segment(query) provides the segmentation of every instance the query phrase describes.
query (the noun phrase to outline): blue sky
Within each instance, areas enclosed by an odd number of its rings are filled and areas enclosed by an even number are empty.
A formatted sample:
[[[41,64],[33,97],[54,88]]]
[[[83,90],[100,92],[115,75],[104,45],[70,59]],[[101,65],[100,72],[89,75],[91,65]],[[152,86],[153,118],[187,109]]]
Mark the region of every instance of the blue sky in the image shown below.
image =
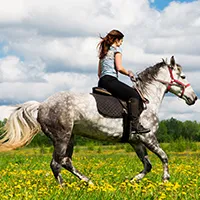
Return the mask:
[[[134,72],[141,72],[146,67],[151,66],[161,61],[162,58],[169,60],[173,54],[177,62],[183,66],[184,72],[196,93],[200,96],[200,70],[199,66],[200,60],[200,0],[194,1],[140,0],[58,0],[22,0],[18,1],[8,0],[0,0],[0,105],[0,120],[8,115],[7,109],[9,105],[22,103],[30,100],[43,101],[53,94],[63,90],[68,91],[90,93],[92,87],[96,85],[98,81],[97,72],[97,66],[98,60],[96,47],[99,41],[99,33],[103,36],[112,29],[118,29],[122,31],[125,36],[123,44],[123,64],[126,69],[130,69]],[[160,119],[167,119],[172,117],[182,120],[195,120],[200,121],[200,104],[199,100],[194,106],[189,107],[182,101],[173,95],[166,95],[159,112]],[[127,77],[121,76],[119,77],[128,84],[132,84]]]
[[[186,2],[184,3],[196,1],[197,0],[174,0],[176,1],[168,0],[150,0],[150,3],[151,7],[156,8],[158,10],[162,10],[168,6],[171,2]]]

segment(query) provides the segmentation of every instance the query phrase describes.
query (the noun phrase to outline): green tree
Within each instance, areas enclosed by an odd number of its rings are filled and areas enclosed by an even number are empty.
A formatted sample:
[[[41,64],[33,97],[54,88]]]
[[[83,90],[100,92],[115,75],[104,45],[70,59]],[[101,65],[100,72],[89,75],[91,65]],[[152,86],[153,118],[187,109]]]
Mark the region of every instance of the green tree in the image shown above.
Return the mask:
[[[179,138],[183,135],[183,122],[180,121],[175,119],[176,118],[172,118],[168,120],[166,120],[167,131],[168,129],[168,134],[169,134],[171,139],[175,140]]]
[[[194,140],[198,141],[200,132],[200,128],[199,124],[195,121],[190,121],[188,120],[184,122],[183,125],[183,137],[190,140]]]
[[[169,142],[171,139],[170,135],[168,134],[168,130],[166,124],[166,122],[165,121],[161,121],[159,124],[159,127],[157,133],[157,137],[159,142]]]

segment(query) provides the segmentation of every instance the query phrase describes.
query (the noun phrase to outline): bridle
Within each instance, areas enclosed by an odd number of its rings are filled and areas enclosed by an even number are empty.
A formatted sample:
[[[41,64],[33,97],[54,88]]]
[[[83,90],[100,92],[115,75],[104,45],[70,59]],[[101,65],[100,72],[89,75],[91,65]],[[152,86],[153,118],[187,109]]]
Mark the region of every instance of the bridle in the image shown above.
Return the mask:
[[[177,95],[181,98],[183,97],[185,90],[189,85],[190,87],[190,83],[186,84],[185,84],[182,82],[174,78],[172,71],[172,67],[169,65],[167,65],[170,75],[171,80],[170,81],[170,82],[159,79],[154,79],[157,81],[158,81],[167,86],[166,93],[170,91],[172,86],[174,86],[172,85],[178,86],[183,89],[182,90],[181,95]],[[132,77],[131,79],[134,84],[135,82],[135,84],[134,88],[136,89],[140,96],[143,101],[144,104],[148,104],[149,102],[150,101],[146,98],[144,96],[142,92],[137,86],[137,80],[140,78],[136,78],[136,79]]]
[[[181,88],[182,88],[181,96],[180,94],[179,97],[182,98],[184,94],[185,90],[188,86],[190,86],[189,82],[188,84],[184,84],[184,83],[174,78],[172,71],[172,66],[171,68],[168,64],[168,68],[170,75],[171,81],[169,82],[157,79],[155,79],[162,83],[168,86],[167,87],[166,94],[169,90],[170,92],[170,90],[173,85],[178,86]]]

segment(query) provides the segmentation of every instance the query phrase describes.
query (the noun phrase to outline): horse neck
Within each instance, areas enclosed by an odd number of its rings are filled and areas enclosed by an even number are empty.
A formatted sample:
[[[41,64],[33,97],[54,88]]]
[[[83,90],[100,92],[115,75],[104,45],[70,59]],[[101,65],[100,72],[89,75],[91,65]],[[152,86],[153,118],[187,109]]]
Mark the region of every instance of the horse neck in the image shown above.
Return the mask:
[[[168,82],[170,81],[170,75],[169,75],[167,67],[160,70],[155,80],[154,78],[151,82],[152,83],[148,83],[143,90],[141,88],[143,94],[149,101],[149,103],[147,107],[147,113],[148,111],[148,110],[152,112],[157,115],[159,109],[165,94],[166,90],[166,85],[162,83],[159,81],[157,80],[162,80]]]

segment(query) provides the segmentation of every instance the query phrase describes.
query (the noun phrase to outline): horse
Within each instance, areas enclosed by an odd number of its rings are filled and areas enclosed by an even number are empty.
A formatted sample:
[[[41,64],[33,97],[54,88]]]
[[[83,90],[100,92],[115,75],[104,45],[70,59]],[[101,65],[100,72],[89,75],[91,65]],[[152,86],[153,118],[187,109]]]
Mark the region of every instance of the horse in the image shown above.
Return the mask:
[[[74,143],[74,136],[73,129],[77,126],[83,126],[92,132],[82,130],[78,134],[85,137],[100,140],[104,140],[116,142],[120,142],[123,135],[122,118],[107,118],[99,114],[94,97],[90,94],[77,93],[73,92],[61,91],[51,96],[43,102],[31,101],[18,105],[8,119],[5,127],[5,132],[0,141],[0,151],[7,151],[22,147],[30,143],[34,136],[41,130],[53,141],[54,149],[50,166],[54,176],[58,183],[62,186],[63,182],[60,169],[64,168],[82,180],[92,184],[91,180],[80,172],[73,166],[72,159]],[[166,92],[170,92],[175,95],[184,100],[186,104],[193,105],[198,98],[182,71],[182,67],[175,62],[174,56],[172,56],[169,64],[164,59],[153,66],[148,67],[143,71],[138,74],[136,83],[137,87],[149,101],[140,116],[140,123],[145,127],[149,128],[150,132],[143,134],[130,134],[127,142],[132,146],[143,165],[143,170],[132,178],[130,181],[141,181],[147,173],[151,171],[152,165],[148,157],[147,148],[159,157],[163,165],[163,170],[162,181],[168,181],[170,177],[168,163],[168,158],[165,152],[160,146],[155,134],[158,128],[158,111]]]

